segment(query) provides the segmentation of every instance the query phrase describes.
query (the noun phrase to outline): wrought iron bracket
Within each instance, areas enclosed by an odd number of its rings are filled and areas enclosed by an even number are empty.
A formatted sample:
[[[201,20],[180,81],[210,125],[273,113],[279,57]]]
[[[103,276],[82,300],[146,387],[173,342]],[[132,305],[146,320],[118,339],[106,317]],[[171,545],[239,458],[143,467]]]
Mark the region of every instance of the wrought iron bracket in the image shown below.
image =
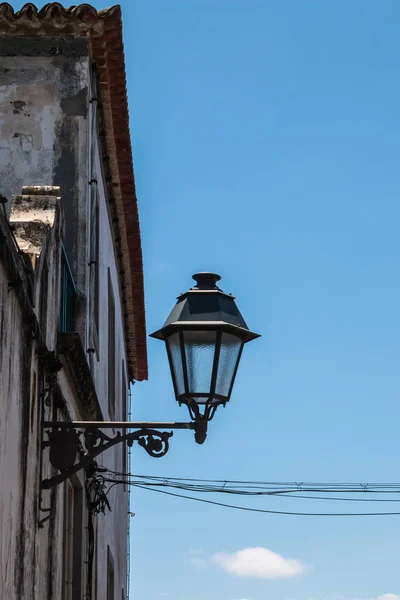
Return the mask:
[[[40,482],[42,490],[49,489],[62,483],[79,471],[89,466],[97,456],[117,444],[126,442],[128,446],[132,446],[135,441],[151,456],[156,458],[164,456],[169,451],[169,439],[173,436],[173,431],[159,431],[159,429],[189,429],[197,431],[199,424],[195,422],[187,423],[114,422],[90,421],[50,422],[43,422],[43,428],[46,432],[49,439],[43,442],[43,449],[48,447],[50,451],[49,456],[51,465],[61,473]],[[120,430],[113,436],[106,435],[102,429],[137,430],[122,434]],[[82,443],[80,437],[83,432],[84,446]],[[200,429],[205,428],[202,423]],[[77,460],[78,454],[81,457]]]

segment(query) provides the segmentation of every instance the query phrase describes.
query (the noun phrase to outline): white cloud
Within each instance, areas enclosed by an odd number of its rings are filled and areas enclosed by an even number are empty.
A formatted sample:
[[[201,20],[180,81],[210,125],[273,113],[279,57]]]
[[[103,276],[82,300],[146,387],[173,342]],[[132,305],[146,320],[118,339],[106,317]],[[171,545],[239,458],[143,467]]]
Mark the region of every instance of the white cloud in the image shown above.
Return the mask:
[[[212,555],[211,560],[227,572],[234,575],[242,577],[253,577],[269,579],[292,577],[299,575],[305,572],[306,566],[301,561],[284,557],[266,548],[260,547],[249,547],[231,554],[222,552]],[[391,598],[382,600],[393,600]]]
[[[388,593],[378,597],[377,600],[400,600],[400,595],[392,594],[393,593]]]

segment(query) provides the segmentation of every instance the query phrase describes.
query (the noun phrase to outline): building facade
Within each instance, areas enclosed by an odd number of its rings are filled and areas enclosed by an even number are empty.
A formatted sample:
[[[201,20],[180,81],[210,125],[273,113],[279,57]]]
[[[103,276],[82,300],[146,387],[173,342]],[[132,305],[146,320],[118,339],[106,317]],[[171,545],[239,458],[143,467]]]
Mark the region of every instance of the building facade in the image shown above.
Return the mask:
[[[42,428],[45,421],[127,420],[129,382],[147,379],[147,361],[141,245],[129,128],[120,7],[98,11],[86,4],[67,9],[54,2],[39,10],[30,3],[17,12],[4,2],[0,6],[0,452],[0,598],[6,600],[114,600],[127,598],[128,493],[123,485],[115,485],[106,496],[113,510],[109,511],[101,486],[101,473],[93,466],[46,490],[40,482],[57,474],[49,459],[49,433]],[[127,471],[126,445],[118,444],[97,458],[98,465],[118,473]]]

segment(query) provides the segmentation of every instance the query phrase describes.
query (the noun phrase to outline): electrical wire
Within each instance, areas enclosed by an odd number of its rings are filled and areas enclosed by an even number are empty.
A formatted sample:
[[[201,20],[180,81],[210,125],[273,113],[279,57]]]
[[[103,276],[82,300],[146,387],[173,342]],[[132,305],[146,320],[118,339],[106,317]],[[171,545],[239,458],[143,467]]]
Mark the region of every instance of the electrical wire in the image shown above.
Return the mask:
[[[106,494],[117,484],[123,484],[172,496],[238,510],[271,514],[306,516],[400,516],[400,512],[331,513],[325,512],[309,512],[289,511],[255,508],[229,504],[165,490],[160,488],[170,488],[193,493],[211,493],[258,497],[263,496],[280,498],[303,499],[325,501],[360,502],[400,502],[400,498],[376,498],[375,495],[396,495],[400,493],[400,483],[334,483],[276,482],[225,480],[213,480],[151,476],[146,476],[108,470],[110,477],[103,480],[112,484]],[[362,498],[352,496],[361,494],[371,496]],[[341,494],[333,497],[332,494]]]
[[[338,482],[320,483],[300,481],[292,482],[277,482],[255,481],[220,479],[207,479],[185,478],[181,478],[161,476],[141,475],[129,473],[125,473],[109,470],[110,473],[144,479],[148,479],[166,481],[217,483],[224,484],[254,485],[273,486],[302,486],[325,487],[353,487],[360,486],[363,488],[379,487],[380,488],[400,488],[400,482],[382,483],[343,482],[339,483]]]
[[[138,488],[160,493],[175,497],[183,498],[199,502],[215,505],[226,508],[252,512],[273,514],[282,515],[320,517],[352,517],[375,516],[399,516],[400,512],[382,512],[360,513],[316,513],[283,511],[260,509],[228,504],[180,494],[145,486],[135,483],[129,483]]]
[[[319,493],[340,493],[363,494],[367,493],[372,494],[399,494],[400,490],[393,491],[391,490],[338,489],[308,488],[296,488],[269,490],[249,491],[245,490],[202,486],[187,485],[165,481],[156,483],[140,480],[134,483],[140,483],[152,487],[168,487],[187,490],[187,491],[229,494],[251,496],[279,496],[305,498],[310,497],[299,494],[300,492]],[[322,497],[319,499],[328,499],[328,497]],[[335,500],[332,496],[330,499]]]
[[[393,502],[400,501],[399,499],[353,498],[349,497],[341,498],[335,498],[331,496],[311,496],[307,494],[366,494],[400,494],[400,484],[321,484],[293,483],[277,484],[272,482],[256,483],[249,485],[244,482],[238,482],[233,485],[225,480],[222,486],[211,483],[207,480],[194,480],[148,476],[139,476],[121,473],[125,482],[130,481],[135,478],[137,483],[151,487],[169,487],[193,492],[230,494],[252,496],[277,496],[309,499],[355,501],[388,501]],[[244,484],[246,490],[236,484]],[[109,471],[116,476],[120,473]]]
[[[321,496],[317,496],[297,494],[292,494],[288,493],[286,494],[281,494],[280,497],[285,498],[295,498],[317,500],[342,501],[349,502],[400,502],[400,499],[378,498],[351,498],[339,497]],[[366,493],[371,493],[370,491]],[[378,491],[374,493],[379,493]],[[275,495],[274,493],[270,495]]]
[[[240,485],[250,487],[256,486],[273,487],[294,487],[298,489],[306,487],[329,488],[337,488],[344,489],[355,488],[362,491],[367,489],[384,488],[400,490],[400,482],[392,483],[365,483],[359,482],[331,483],[320,483],[300,481],[290,482],[247,481],[233,480],[226,479],[222,480],[186,478],[181,478],[161,476],[141,475],[116,471],[108,469],[108,473],[121,476],[166,482],[192,482],[204,484],[223,484],[224,488],[227,484]]]
[[[268,492],[250,493],[230,492],[226,490],[207,490],[198,488],[194,489],[183,487],[177,485],[159,484],[152,484],[145,482],[130,482],[126,480],[120,481],[118,482],[120,483],[136,485],[141,484],[149,488],[160,487],[166,487],[184,490],[194,492],[219,493],[228,493],[236,495],[254,496],[273,496],[285,498],[289,498],[319,500],[344,501],[351,502],[400,502],[399,498],[395,499],[391,498],[355,498],[343,497],[321,496],[317,496],[291,493],[287,493],[283,491],[279,492]],[[380,493],[378,492],[367,492],[368,494],[375,493]]]

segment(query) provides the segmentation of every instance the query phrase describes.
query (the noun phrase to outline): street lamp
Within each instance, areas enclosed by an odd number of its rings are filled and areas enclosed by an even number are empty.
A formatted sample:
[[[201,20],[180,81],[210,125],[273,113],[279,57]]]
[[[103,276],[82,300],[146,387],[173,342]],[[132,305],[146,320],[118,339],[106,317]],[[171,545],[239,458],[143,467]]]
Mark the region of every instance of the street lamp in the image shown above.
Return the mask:
[[[244,344],[260,336],[249,330],[231,294],[226,294],[216,285],[221,276],[207,272],[194,274],[196,285],[180,296],[163,327],[150,336],[165,341],[166,345],[176,399],[178,403],[187,405],[192,420],[188,423],[167,423],[112,421],[44,421],[42,425],[49,439],[43,442],[43,448],[50,448],[49,458],[51,465],[61,473],[41,482],[42,489],[49,489],[61,483],[80,470],[95,465],[94,459],[110,447],[125,441],[130,447],[135,441],[153,457],[163,457],[169,449],[169,439],[174,433],[159,429],[194,429],[196,442],[202,444],[206,439],[208,422],[212,419],[218,406],[225,405],[230,399]],[[113,437],[104,433],[104,429],[121,429]],[[80,429],[84,429],[84,446],[80,439]],[[56,359],[57,366],[56,371],[62,366]]]
[[[230,399],[244,344],[260,336],[249,330],[236,304],[233,296],[224,292],[216,285],[221,276],[208,272],[201,272],[193,275],[196,285],[178,297],[177,302],[162,328],[150,336],[165,341],[176,399],[180,405],[184,404],[188,407],[191,419],[196,423],[195,438],[198,443],[202,443],[206,440],[207,424],[213,417],[218,406],[225,405]]]

